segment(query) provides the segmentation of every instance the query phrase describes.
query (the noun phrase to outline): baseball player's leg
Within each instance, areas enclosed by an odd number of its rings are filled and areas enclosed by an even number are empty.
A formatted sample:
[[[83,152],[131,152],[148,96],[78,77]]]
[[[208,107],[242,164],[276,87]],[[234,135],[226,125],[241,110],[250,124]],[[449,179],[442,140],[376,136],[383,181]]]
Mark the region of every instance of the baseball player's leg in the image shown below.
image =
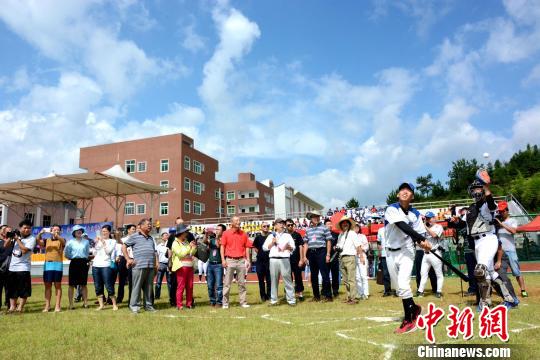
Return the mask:
[[[498,238],[494,235],[489,235],[476,240],[475,246],[475,253],[478,264],[484,265],[487,269],[486,279],[493,280],[498,277],[497,273],[494,269],[494,258],[496,254],[498,247]]]
[[[423,257],[421,264],[420,274],[421,278],[420,279],[420,283],[418,289],[418,293],[422,294],[424,291],[428,278],[428,274],[431,267],[429,260],[429,255],[425,254]]]
[[[437,293],[442,293],[442,291],[444,280],[443,268],[443,264],[441,260],[436,258],[435,256],[430,254],[429,258],[429,262],[431,263],[432,268],[433,268],[437,278]]]
[[[397,274],[397,295],[403,299],[412,298],[412,291],[410,285],[410,281],[411,273],[413,269],[414,261],[414,255],[408,253],[406,249],[404,249],[399,251],[400,254],[398,258],[399,264],[399,268]]]
[[[390,252],[387,254],[386,261],[387,268],[390,278],[391,289],[397,289],[397,271],[396,256],[395,252]]]

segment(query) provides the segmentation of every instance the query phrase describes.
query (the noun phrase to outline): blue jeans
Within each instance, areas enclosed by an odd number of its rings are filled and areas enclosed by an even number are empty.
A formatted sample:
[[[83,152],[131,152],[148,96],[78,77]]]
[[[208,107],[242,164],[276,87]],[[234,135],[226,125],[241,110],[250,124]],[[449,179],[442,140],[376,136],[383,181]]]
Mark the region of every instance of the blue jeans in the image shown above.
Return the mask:
[[[115,296],[114,285],[113,270],[109,267],[96,267],[92,266],[92,273],[94,281],[95,290],[96,296],[104,296],[104,285],[107,290],[108,296]]]
[[[167,285],[169,292],[171,291],[170,286],[170,275],[167,268],[167,264],[161,263],[159,265],[155,287],[155,299],[160,299],[162,283],[164,275],[166,277]]]
[[[207,274],[207,282],[209,298],[211,304],[222,304],[223,290],[223,268],[221,264],[214,264],[208,263]]]
[[[518,257],[516,251],[505,251],[506,256],[507,254],[509,264],[513,275],[517,277],[521,276],[521,272],[520,270]]]

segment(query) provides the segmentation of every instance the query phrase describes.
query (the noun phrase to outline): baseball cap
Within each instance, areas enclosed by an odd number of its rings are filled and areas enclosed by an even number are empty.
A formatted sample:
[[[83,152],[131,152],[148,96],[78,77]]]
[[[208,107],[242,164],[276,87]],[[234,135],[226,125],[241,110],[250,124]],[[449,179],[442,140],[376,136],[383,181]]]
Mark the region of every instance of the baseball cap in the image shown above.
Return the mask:
[[[399,186],[398,191],[400,191],[404,188],[408,188],[410,190],[414,193],[415,189],[415,187],[412,183],[408,182],[404,182]]]
[[[508,209],[508,203],[505,201],[500,201],[499,203],[498,201],[497,207],[498,205],[498,209],[499,211],[503,211],[507,209]]]
[[[426,211],[425,217],[427,218],[431,218],[435,217],[435,214],[433,212],[429,211],[427,213]]]

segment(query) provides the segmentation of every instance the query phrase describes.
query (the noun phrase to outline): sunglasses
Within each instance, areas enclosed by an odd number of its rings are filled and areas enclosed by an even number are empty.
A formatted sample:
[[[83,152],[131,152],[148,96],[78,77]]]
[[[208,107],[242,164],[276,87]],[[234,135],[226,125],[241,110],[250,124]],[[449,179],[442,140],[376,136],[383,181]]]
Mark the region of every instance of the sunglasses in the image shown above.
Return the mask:
[[[291,227],[295,225],[293,224],[286,224],[287,227]]]

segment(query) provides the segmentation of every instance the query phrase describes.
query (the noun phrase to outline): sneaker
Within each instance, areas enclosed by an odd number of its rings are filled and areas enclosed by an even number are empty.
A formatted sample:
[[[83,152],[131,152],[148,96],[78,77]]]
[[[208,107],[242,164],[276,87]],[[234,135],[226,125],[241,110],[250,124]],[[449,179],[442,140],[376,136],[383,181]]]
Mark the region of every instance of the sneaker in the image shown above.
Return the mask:
[[[320,298],[316,297],[315,297],[311,299],[311,302],[319,302],[322,300]]]
[[[395,331],[396,334],[403,334],[412,332],[416,330],[417,329],[416,322],[413,321],[413,322],[405,320],[403,320],[401,324]]]
[[[387,297],[393,295],[389,292],[384,292],[382,296],[383,297]]]
[[[294,307],[296,306],[296,303],[288,303],[289,306]]]
[[[515,298],[514,296],[513,301],[516,306],[519,305],[520,302],[516,296]]]
[[[419,291],[416,292],[416,297],[424,297],[424,293]]]
[[[228,309],[229,307],[229,305],[222,305],[222,309]]]
[[[508,309],[516,308],[519,305],[513,302],[505,301],[504,301],[503,305]]]
[[[301,295],[298,297],[298,301],[303,302],[305,299],[303,295]]]
[[[278,304],[277,300],[276,302],[271,302],[267,305],[271,307],[279,305]]]
[[[350,305],[354,305],[358,303],[358,301],[353,299],[349,299],[346,304]]]
[[[333,302],[333,298],[331,297],[326,297],[321,301],[324,303],[329,302]]]
[[[146,310],[144,311],[149,312],[157,312],[157,310],[153,307],[149,307],[144,309]]]
[[[241,308],[250,308],[250,305],[248,304],[243,304],[242,303]]]
[[[521,292],[521,296],[524,297],[528,297],[528,294],[526,290],[522,290]]]
[[[437,292],[433,295],[437,298],[441,298],[442,297],[442,293],[438,292]]]

